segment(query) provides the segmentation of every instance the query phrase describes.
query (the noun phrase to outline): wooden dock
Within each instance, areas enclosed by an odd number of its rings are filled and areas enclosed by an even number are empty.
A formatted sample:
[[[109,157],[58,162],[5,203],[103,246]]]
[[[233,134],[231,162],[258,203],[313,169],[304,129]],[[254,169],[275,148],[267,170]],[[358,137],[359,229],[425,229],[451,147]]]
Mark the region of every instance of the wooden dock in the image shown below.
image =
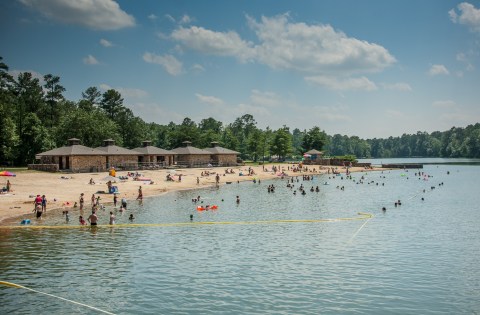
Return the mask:
[[[400,163],[398,164],[382,164],[382,168],[390,168],[407,169],[421,169],[423,168],[423,164],[404,163]]]

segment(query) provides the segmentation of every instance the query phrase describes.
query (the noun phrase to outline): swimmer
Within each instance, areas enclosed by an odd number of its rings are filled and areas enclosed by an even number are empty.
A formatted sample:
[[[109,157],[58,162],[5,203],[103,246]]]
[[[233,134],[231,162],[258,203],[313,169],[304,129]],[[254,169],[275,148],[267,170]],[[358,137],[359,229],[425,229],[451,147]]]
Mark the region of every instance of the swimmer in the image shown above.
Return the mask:
[[[79,216],[79,223],[82,225],[86,225],[86,221],[84,220],[82,216]]]
[[[92,213],[87,220],[88,220],[89,223],[90,221],[91,226],[96,226],[97,224],[98,217],[97,216],[95,212],[96,211],[92,211]]]
[[[133,221],[135,219],[133,214],[130,214],[129,219],[131,221]]]
[[[190,221],[193,221],[193,214],[190,214]]]
[[[239,196],[236,196],[236,203],[239,204],[240,203],[240,199]]]
[[[109,224],[111,225],[115,224],[115,216],[111,210],[110,213],[110,217]]]

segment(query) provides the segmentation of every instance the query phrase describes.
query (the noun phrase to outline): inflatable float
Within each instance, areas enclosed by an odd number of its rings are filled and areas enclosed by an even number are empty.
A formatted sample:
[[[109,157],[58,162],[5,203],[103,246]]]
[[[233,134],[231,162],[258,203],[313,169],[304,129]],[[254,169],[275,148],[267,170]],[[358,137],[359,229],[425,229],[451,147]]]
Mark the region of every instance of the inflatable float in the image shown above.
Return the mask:
[[[197,206],[197,211],[201,211],[216,210],[218,209],[218,206],[216,205],[208,206],[208,205],[206,206]]]

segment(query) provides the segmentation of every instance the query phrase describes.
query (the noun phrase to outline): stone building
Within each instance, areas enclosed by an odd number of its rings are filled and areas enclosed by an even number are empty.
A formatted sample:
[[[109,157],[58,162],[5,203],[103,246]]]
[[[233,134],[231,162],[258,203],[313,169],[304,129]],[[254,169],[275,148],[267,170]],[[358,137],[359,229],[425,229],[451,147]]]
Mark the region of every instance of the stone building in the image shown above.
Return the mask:
[[[104,146],[95,148],[97,150],[104,152],[105,158],[104,162],[106,169],[113,167],[121,169],[128,169],[136,167],[138,165],[138,161],[139,153],[135,151],[120,147],[115,145],[115,141],[112,139],[105,139],[104,142]]]
[[[307,164],[329,165],[329,160],[323,159],[324,152],[319,151],[314,149],[312,149],[307,152],[304,153],[304,163]]]
[[[183,141],[184,147],[179,147],[171,150],[177,157],[177,162],[176,160],[178,166],[193,167],[198,167],[207,166],[212,163],[211,158],[211,152],[197,148],[192,146],[190,141]]]
[[[80,140],[76,138],[68,139],[68,145],[66,146],[50,150],[36,155],[36,158],[40,160],[40,164],[33,164],[29,165],[29,169],[36,169],[43,170],[44,168],[50,170],[68,170],[74,172],[89,172],[102,171],[106,170],[105,160],[106,156],[105,152],[84,146],[79,144]],[[59,167],[51,168],[55,165]]]
[[[159,148],[151,145],[151,141],[142,141],[142,147],[135,148],[133,151],[136,151],[138,156],[138,161],[140,165],[148,164],[159,165],[164,167],[173,165],[175,161],[174,159],[175,153],[171,151]]]
[[[210,148],[206,148],[203,150],[210,152],[210,158],[212,165],[217,166],[232,166],[237,165],[237,157],[239,153],[239,152],[221,147],[218,144],[218,142],[212,142],[212,147]]]

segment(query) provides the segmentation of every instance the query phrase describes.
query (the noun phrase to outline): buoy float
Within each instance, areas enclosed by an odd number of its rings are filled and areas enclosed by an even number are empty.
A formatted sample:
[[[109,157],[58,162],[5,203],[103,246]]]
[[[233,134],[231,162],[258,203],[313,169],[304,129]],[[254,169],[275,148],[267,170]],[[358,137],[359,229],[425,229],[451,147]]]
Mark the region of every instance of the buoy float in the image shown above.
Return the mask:
[[[197,206],[197,211],[201,211],[216,210],[218,209],[218,206],[217,205],[213,205],[211,206],[204,206],[206,207],[201,206]]]

